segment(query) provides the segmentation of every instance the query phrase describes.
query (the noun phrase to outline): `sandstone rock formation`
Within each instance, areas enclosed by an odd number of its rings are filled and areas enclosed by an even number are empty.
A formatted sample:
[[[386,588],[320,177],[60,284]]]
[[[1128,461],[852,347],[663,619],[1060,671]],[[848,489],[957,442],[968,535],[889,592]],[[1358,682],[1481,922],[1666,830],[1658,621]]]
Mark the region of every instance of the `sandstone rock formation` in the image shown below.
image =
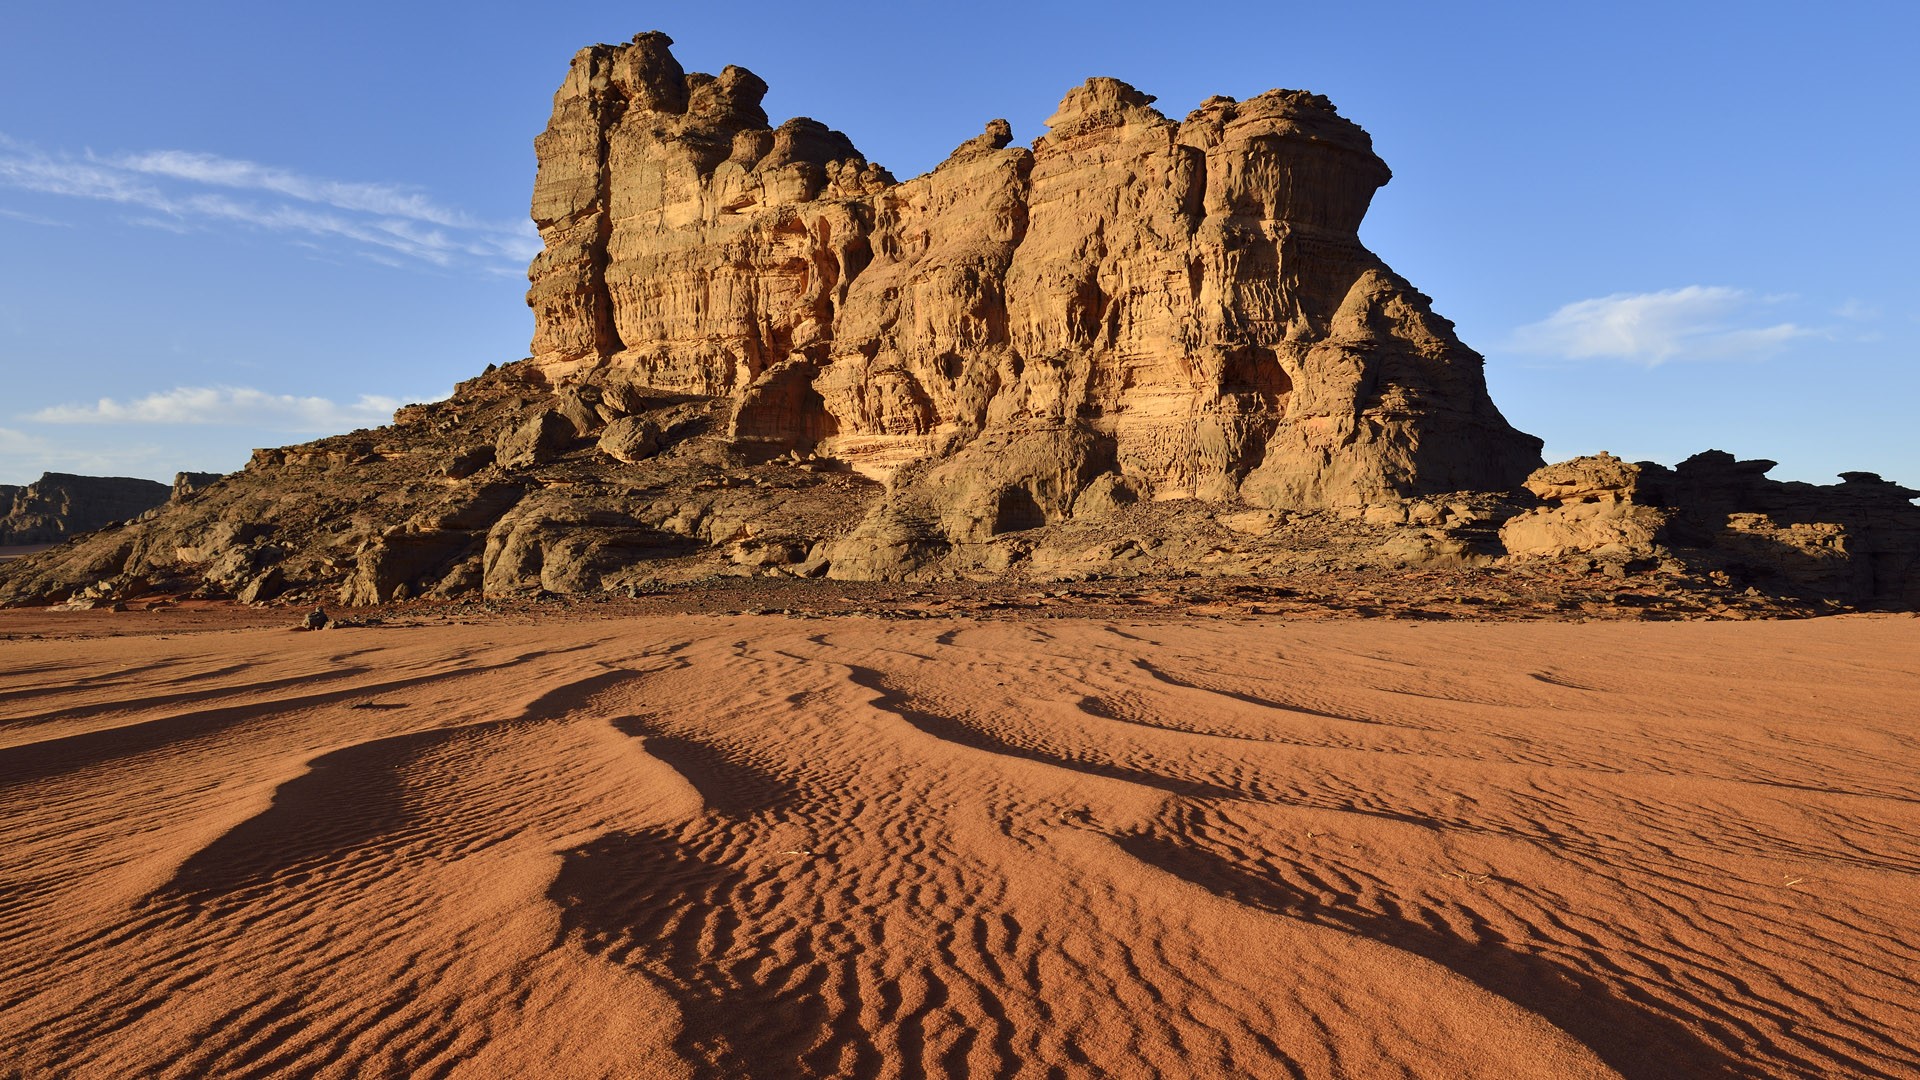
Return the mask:
[[[1628,463],[1604,452],[1541,468],[1528,477],[1524,486],[1547,505],[1508,520],[1500,529],[1501,542],[1511,555],[1523,558],[1561,558],[1573,555],[1601,555],[1632,559],[1654,558],[1669,515],[1646,499],[1642,475],[1656,466]]]
[[[1124,83],[1095,78],[1070,93],[1030,148],[995,120],[928,174],[901,182],[861,156],[845,136],[806,118],[769,125],[760,80],[742,69],[687,75],[657,33],[588,49],[575,56],[538,149],[533,212],[545,244],[530,270],[534,357],[485,370],[444,401],[401,408],[390,425],[257,452],[243,471],[221,479],[183,474],[165,508],[0,567],[0,604],[115,605],[143,597],[228,597],[249,602],[379,604],[416,599],[648,592],[721,577],[1024,581],[1446,572],[1549,583],[1628,575],[1731,598],[1748,585],[1839,603],[1920,606],[1920,531],[1909,491],[1860,473],[1835,488],[1765,481],[1767,464],[1703,454],[1672,470],[1600,456],[1539,470],[1538,441],[1510,428],[1487,398],[1480,357],[1356,236],[1372,195],[1389,176],[1363,132],[1314,94],[1275,90],[1242,103],[1214,97],[1177,123]]]
[[[208,472],[198,472],[184,471],[176,473],[171,490],[171,501],[178,502],[189,498],[223,478],[227,474]]]
[[[968,543],[1073,515],[1090,485],[1150,498],[1244,499],[1264,507],[1323,508],[1433,492],[1510,489],[1538,464],[1538,441],[1509,427],[1486,394],[1481,363],[1419,294],[1362,246],[1356,232],[1375,190],[1391,176],[1363,132],[1316,94],[1274,90],[1242,103],[1215,96],[1178,123],[1151,108],[1152,98],[1115,79],[1094,78],[1069,93],[1031,148],[1012,146],[1009,125],[996,119],[928,174],[898,183],[836,131],[803,117],[773,127],[759,106],[766,84],[737,66],[716,76],[684,73],[661,33],[577,54],[540,138],[533,212],[546,246],[531,268],[535,364],[558,387],[614,378],[730,402],[729,437],[765,455],[800,450],[844,461],[861,474],[888,482],[916,463],[871,531],[922,544]]]
[[[171,492],[167,485],[139,478],[86,476],[49,472],[25,487],[0,485],[0,545],[24,545],[56,543],[79,534],[89,532],[113,522],[134,518],[168,501]]]
[[[1616,568],[1637,561],[1674,559],[1729,581],[1797,594],[1911,609],[1920,606],[1920,508],[1912,504],[1920,493],[1864,472],[1843,473],[1838,486],[1774,481],[1765,476],[1777,463],[1765,460],[1740,461],[1720,450],[1695,455],[1670,470],[1653,462],[1627,463],[1605,453],[1544,467],[1527,478],[1526,487],[1547,505],[1507,520],[1499,534],[1512,559],[1598,559]]]

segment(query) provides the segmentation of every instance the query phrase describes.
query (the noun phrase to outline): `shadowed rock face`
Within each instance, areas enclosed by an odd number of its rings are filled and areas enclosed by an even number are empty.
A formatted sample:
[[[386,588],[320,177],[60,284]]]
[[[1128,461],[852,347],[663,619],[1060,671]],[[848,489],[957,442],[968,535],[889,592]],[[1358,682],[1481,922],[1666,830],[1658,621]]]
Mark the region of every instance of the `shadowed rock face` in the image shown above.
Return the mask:
[[[936,462],[899,492],[930,499],[951,541],[981,540],[1010,500],[1051,521],[1065,518],[1088,483],[1110,474],[1136,493],[1316,509],[1440,491],[1512,489],[1539,463],[1539,441],[1510,428],[1487,396],[1480,359],[1422,297],[1361,244],[1356,233],[1375,190],[1391,176],[1363,131],[1316,94],[1275,90],[1241,103],[1215,96],[1178,123],[1150,107],[1154,99],[1115,79],[1094,78],[1069,93],[1031,148],[1012,146],[1008,124],[995,120],[930,173],[901,183],[864,158],[844,135],[804,118],[772,128],[759,104],[766,84],[737,66],[716,76],[684,73],[663,34],[647,33],[627,45],[589,47],[575,56],[542,136],[532,212],[546,245],[530,270],[535,362],[555,385],[615,375],[661,389],[730,399],[734,440],[765,452],[817,451],[883,481],[911,462]]]
[[[0,545],[23,545],[60,542],[72,536],[98,529],[112,522],[133,518],[167,502],[172,492],[167,485],[139,478],[82,476],[50,472],[25,487],[0,486]]]
[[[1681,558],[1690,568],[1729,583],[1760,585],[1775,593],[1843,599],[1902,609],[1920,608],[1920,510],[1912,502],[1920,493],[1867,472],[1844,472],[1837,486],[1777,481],[1765,476],[1777,463],[1765,459],[1739,460],[1722,451],[1709,449],[1670,468],[1651,462],[1627,463],[1605,452],[1545,467],[1528,478],[1525,486],[1545,504],[1505,522],[1499,535],[1511,561],[1570,560],[1615,565]]]

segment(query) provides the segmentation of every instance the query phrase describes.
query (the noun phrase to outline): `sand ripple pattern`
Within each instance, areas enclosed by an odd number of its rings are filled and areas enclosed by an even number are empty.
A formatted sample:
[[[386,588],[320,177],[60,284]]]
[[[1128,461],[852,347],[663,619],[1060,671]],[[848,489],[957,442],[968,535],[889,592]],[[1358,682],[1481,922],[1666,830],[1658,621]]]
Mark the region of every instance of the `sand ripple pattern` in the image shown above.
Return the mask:
[[[250,632],[0,644],[0,1076],[307,1077],[1920,1077],[1920,620],[1856,618],[1792,624],[1115,624],[1061,621],[915,623],[701,617],[327,632]]]

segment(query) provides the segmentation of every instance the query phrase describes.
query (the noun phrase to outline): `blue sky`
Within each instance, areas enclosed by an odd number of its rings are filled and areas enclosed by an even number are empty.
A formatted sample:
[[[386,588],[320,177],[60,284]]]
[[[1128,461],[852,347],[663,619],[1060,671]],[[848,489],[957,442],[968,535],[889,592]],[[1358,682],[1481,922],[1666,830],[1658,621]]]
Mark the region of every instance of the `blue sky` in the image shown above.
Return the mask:
[[[1920,487],[1920,359],[1919,250],[1920,4],[1903,2],[1195,4],[710,4],[9,4],[0,57],[0,483],[24,483],[46,469],[168,478],[178,469],[237,469],[250,449],[381,422],[397,403],[440,396],[487,364],[523,357],[532,327],[523,299],[534,138],[575,49],[660,28],[690,71],[741,63],[769,81],[768,113],[820,118],[903,178],[926,169],[996,116],[1029,141],[1066,90],[1092,74],[1132,81],[1177,119],[1213,92],[1244,98],[1275,86],[1316,90],[1369,130],[1396,177],[1378,196],[1361,236],[1486,355],[1493,396],[1515,424],[1546,439],[1549,461],[1600,450],[1669,463],[1708,446],[1781,461],[1774,477],[1828,482],[1841,469],[1869,469]]]

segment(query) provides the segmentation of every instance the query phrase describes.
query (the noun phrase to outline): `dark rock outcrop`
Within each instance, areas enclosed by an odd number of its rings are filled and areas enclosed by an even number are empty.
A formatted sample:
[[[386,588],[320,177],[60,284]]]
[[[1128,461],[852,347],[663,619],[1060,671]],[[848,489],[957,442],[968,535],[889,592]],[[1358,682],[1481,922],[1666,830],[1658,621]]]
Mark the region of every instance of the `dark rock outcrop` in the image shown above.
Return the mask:
[[[0,485],[0,545],[24,545],[56,543],[114,522],[134,518],[167,502],[172,493],[167,485],[139,478],[86,476],[48,472],[24,487]]]
[[[226,474],[207,472],[178,472],[175,477],[171,492],[171,501],[179,502],[191,497],[212,484],[224,478]]]
[[[1699,453],[1670,469],[1651,462],[1627,463],[1604,453],[1545,467],[1530,476],[1525,486],[1548,505],[1506,521],[1500,536],[1514,560],[1600,560],[1614,564],[1671,559],[1728,583],[1797,595],[1904,609],[1920,608],[1920,509],[1912,502],[1920,493],[1864,472],[1845,472],[1837,486],[1775,481],[1765,476],[1777,463],[1761,459],[1741,461],[1720,450]]]

